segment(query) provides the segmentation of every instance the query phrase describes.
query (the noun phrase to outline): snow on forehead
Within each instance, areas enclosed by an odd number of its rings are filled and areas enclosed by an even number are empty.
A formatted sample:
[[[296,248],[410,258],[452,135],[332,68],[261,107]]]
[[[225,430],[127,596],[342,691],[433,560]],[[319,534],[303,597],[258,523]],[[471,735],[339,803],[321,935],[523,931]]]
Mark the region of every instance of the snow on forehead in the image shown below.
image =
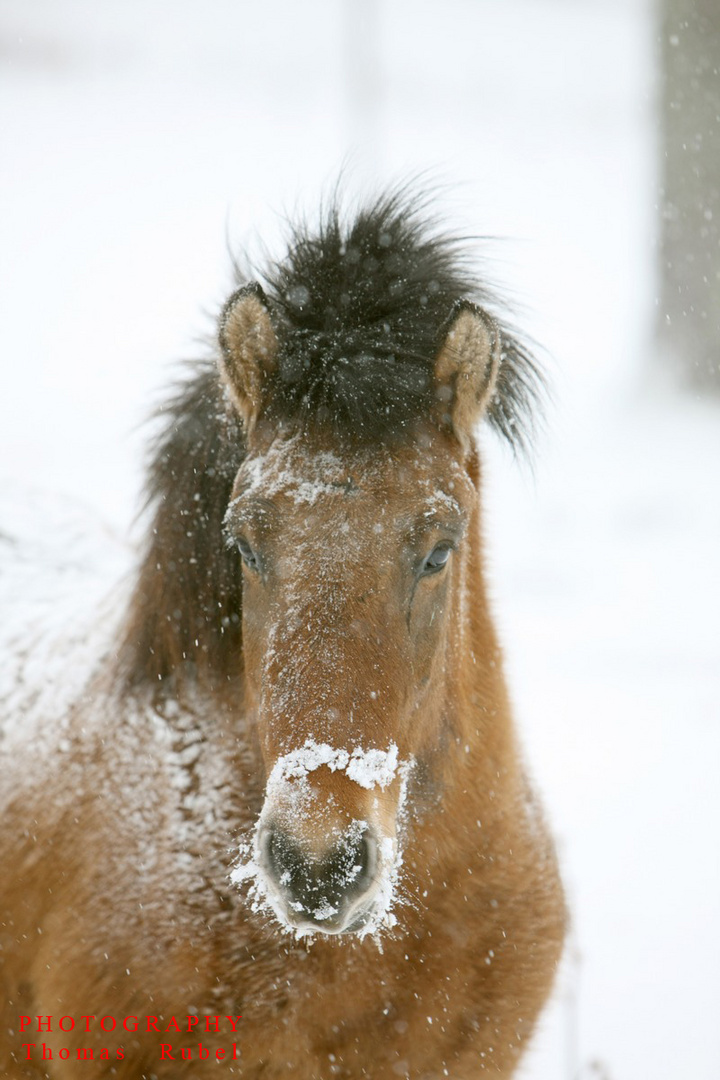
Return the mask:
[[[359,472],[362,479],[369,479],[372,472],[375,476],[382,470],[383,462],[375,455],[354,456],[352,461],[343,458],[331,450],[314,450],[295,435],[292,439],[275,441],[263,455],[248,458],[241,473],[241,478],[247,480],[242,492],[261,495],[267,499],[280,494],[291,497],[296,504],[304,503],[312,506],[321,495],[331,494],[335,495],[349,483],[355,483]]]
[[[337,496],[340,492],[377,481],[390,468],[396,468],[396,462],[375,452],[368,451],[343,458],[332,450],[313,450],[298,435],[290,439],[275,441],[265,454],[247,458],[240,475],[244,482],[242,494],[256,494],[268,499],[280,494],[289,497],[297,504],[313,505],[320,497],[327,495]],[[460,506],[452,491],[466,478],[461,467],[452,458],[449,463],[449,477],[443,481],[442,487],[428,476],[418,475],[415,479],[417,486],[427,497],[425,514],[440,513],[443,509],[459,512]],[[424,464],[419,458],[415,464]]]

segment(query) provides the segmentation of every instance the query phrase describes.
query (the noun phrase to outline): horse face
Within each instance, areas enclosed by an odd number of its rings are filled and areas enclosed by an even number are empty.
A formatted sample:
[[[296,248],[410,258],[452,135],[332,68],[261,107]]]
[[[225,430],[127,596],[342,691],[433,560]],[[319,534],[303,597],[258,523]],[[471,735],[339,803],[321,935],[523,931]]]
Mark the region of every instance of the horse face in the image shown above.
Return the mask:
[[[459,305],[434,362],[424,374],[428,415],[405,426],[381,449],[351,435],[334,441],[326,423],[284,422],[278,412],[283,382],[297,373],[283,368],[283,353],[261,288],[247,285],[230,299],[220,320],[221,377],[245,426],[248,454],[236,480],[226,522],[228,541],[237,545],[243,560],[243,655],[247,706],[256,723],[268,777],[252,865],[257,887],[281,921],[301,931],[366,932],[389,920],[398,858],[398,826],[405,784],[414,761],[440,743],[453,626],[462,627],[460,604],[469,561],[467,540],[478,493],[470,478],[476,460],[471,432],[494,392],[500,360],[500,339],[490,319],[472,305]],[[322,363],[315,378],[328,377]]]
[[[264,440],[258,428],[237,478],[226,522],[228,541],[238,546],[243,562],[243,644],[247,706],[255,720],[268,775],[266,796],[257,832],[255,858],[267,898],[282,920],[300,929],[336,933],[376,926],[387,914],[398,846],[398,820],[409,770],[441,738],[443,677],[466,559],[466,537],[477,496],[457,441],[429,429],[418,431],[416,441],[397,450],[343,451],[296,436]]]

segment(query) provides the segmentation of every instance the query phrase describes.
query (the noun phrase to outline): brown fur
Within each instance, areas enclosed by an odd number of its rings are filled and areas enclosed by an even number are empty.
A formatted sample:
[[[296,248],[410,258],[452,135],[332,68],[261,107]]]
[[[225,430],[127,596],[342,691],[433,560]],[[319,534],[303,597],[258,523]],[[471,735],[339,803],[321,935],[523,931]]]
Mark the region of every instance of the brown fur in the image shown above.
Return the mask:
[[[6,775],[3,785],[0,1076],[66,1078],[215,1077],[215,1062],[160,1062],[157,1035],[125,1036],[125,1059],[112,1065],[58,1061],[57,1047],[99,1044],[83,1034],[26,1036],[56,1049],[52,1065],[20,1061],[18,1015],[241,1014],[241,1061],[221,1066],[243,1078],[471,1078],[512,1076],[551,986],[563,942],[565,912],[553,847],[528,785],[514,733],[498,645],[483,584],[480,471],[472,430],[492,395],[499,355],[484,315],[463,309],[437,360],[436,387],[453,386],[446,404],[452,424],[428,417],[391,448],[340,446],[330,431],[270,427],[262,420],[269,324],[263,304],[251,293],[232,304],[223,321],[223,376],[246,423],[247,452],[227,493],[227,534],[262,553],[262,573],[227,562],[222,574],[244,576],[242,650],[238,637],[170,633],[158,621],[170,570],[144,570],[133,603],[124,646],[164,649],[160,680],[127,679],[123,666],[97,677],[70,716],[69,750],[52,752]],[[415,766],[410,773],[407,822],[397,822],[400,781],[370,791],[324,766],[312,773],[313,810],[285,822],[308,851],[322,851],[332,830],[359,819],[402,844],[404,862],[396,927],[374,939],[319,934],[310,946],[281,933],[272,917],[251,912],[241,890],[228,882],[238,844],[268,807],[264,783],[279,755],[302,745],[307,736],[339,746],[386,749],[391,740]],[[418,577],[417,565],[451,531],[455,549],[444,571]],[[179,582],[204,589],[208,566]],[[201,1040],[212,1049],[229,1041],[212,1034]],[[174,1036],[166,1041],[189,1047],[199,1039]],[[205,606],[231,602],[208,591]]]

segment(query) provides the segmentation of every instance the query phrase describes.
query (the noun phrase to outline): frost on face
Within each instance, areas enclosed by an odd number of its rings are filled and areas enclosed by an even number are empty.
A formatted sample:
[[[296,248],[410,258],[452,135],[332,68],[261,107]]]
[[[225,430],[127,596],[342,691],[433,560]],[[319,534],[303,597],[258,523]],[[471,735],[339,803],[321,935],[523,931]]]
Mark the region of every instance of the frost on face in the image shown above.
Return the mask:
[[[359,746],[349,752],[344,749],[336,749],[325,743],[319,744],[308,738],[303,746],[280,757],[273,768],[268,783],[268,794],[272,793],[284,780],[301,778],[325,764],[331,771],[342,770],[352,780],[369,791],[377,785],[383,790],[393,781],[398,768],[398,746],[393,742],[387,751],[376,749],[364,750]]]
[[[402,826],[408,778],[414,762],[398,762],[398,747],[393,742],[387,750],[354,748],[350,751],[308,739],[302,747],[284,755],[276,762],[268,781],[266,797],[270,803],[282,803],[285,808],[290,808],[295,820],[318,813],[318,795],[308,782],[308,775],[324,765],[334,771],[344,771],[347,777],[367,790],[377,787],[383,790],[397,777],[401,780],[397,822]],[[251,839],[240,848],[238,864],[229,876],[236,885],[248,884],[252,911],[274,915],[283,930],[300,938],[312,938],[323,931],[322,927],[297,925],[288,918],[288,913],[273,884],[264,873],[259,840],[263,829],[262,814]],[[377,867],[370,908],[364,923],[351,932],[360,939],[391,929],[398,922],[392,908],[397,904],[402,857],[401,839],[383,835],[379,842]],[[336,887],[349,886],[362,871],[353,856],[359,839],[369,826],[365,820],[353,820],[337,840],[349,856],[338,865],[344,880],[335,882]],[[287,905],[301,915],[307,911],[319,923],[333,918],[338,910],[320,895],[317,906],[308,910],[303,904],[291,903]]]
[[[244,467],[246,478],[243,494],[261,493],[267,500],[277,495],[286,495],[292,498],[296,505],[303,504],[312,506],[321,495],[335,495],[347,479],[347,466],[343,459],[330,451],[307,453],[302,441],[296,437],[273,445],[264,455],[248,458]],[[229,510],[231,516],[233,507],[231,502]]]
[[[340,491],[354,489],[354,483],[350,473],[357,476],[359,484],[370,486],[385,471],[375,452],[355,453],[351,470],[347,459],[330,450],[309,450],[300,434],[289,438],[275,442],[262,454],[247,456],[241,472],[244,481],[240,496],[256,494],[270,500],[279,495],[287,496],[297,505],[313,506],[323,496],[337,496]],[[418,489],[428,500],[428,513],[446,511],[459,512],[460,506],[453,492],[457,484],[466,484],[467,480],[458,464],[453,461],[450,466],[452,477],[446,481],[448,492],[439,488],[436,481],[428,476],[413,476]],[[229,506],[227,520],[231,520],[236,498]]]
[[[393,804],[399,787],[403,797],[409,762],[400,763],[398,746],[392,739],[406,703],[394,677],[399,662],[389,662],[388,641],[402,658],[410,653],[403,626],[397,638],[385,637],[386,616],[395,617],[393,582],[399,564],[404,589],[410,579],[408,547],[449,521],[457,530],[463,522],[462,472],[439,479],[437,466],[424,455],[407,463],[385,459],[368,448],[340,455],[305,445],[299,436],[277,438],[263,452],[247,457],[238,474],[226,520],[227,537],[246,535],[265,555],[265,576],[253,582],[244,611],[252,626],[258,722],[269,726],[273,745],[284,751],[269,771],[264,809],[231,877],[236,884],[248,884],[253,908],[272,914],[285,930],[301,937],[319,933],[367,935],[394,925],[404,824]],[[404,487],[404,469],[410,470],[419,496],[397,507],[394,495]],[[384,731],[385,747],[367,746],[376,731]],[[347,842],[347,882],[343,851]],[[343,774],[337,782],[327,774]]]

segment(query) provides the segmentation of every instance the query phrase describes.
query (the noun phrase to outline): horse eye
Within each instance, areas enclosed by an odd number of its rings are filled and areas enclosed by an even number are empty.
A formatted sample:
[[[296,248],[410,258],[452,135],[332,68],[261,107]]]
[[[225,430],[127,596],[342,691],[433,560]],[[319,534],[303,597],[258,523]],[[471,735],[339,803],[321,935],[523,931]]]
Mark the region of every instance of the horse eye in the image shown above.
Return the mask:
[[[421,572],[424,575],[435,573],[443,569],[448,561],[452,547],[448,542],[444,542],[437,545],[424,561]]]
[[[249,569],[255,570],[259,570],[260,566],[258,558],[250,545],[244,537],[237,538],[237,546],[243,561]]]

